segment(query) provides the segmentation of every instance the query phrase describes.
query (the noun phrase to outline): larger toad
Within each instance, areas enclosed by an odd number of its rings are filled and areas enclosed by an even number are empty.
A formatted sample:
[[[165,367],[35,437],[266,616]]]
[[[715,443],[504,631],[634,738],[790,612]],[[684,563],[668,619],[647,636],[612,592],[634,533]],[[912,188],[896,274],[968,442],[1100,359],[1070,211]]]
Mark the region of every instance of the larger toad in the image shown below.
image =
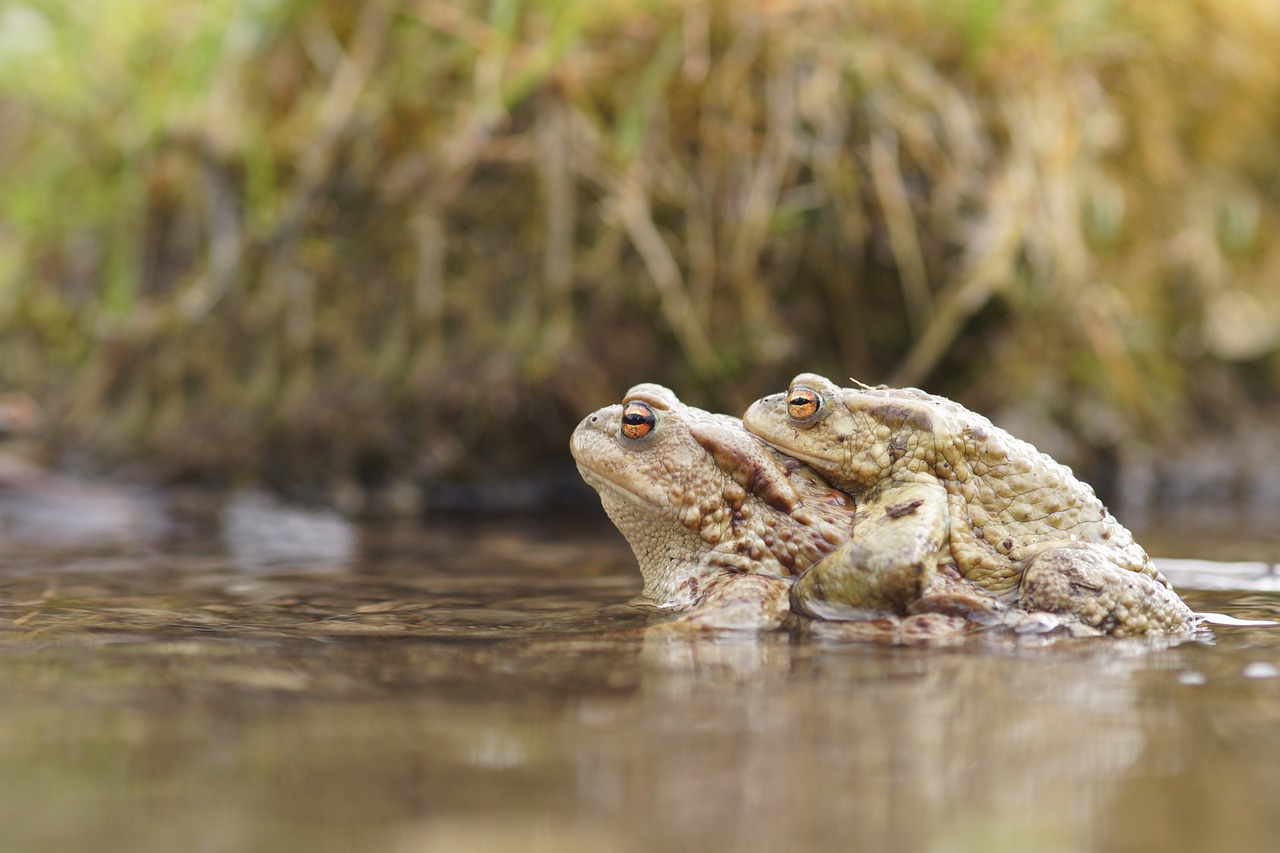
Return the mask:
[[[788,595],[792,579],[847,540],[852,527],[854,503],[800,463],[773,450],[743,430],[739,419],[683,405],[671,391],[654,383],[632,387],[620,405],[608,406],[584,418],[571,437],[571,450],[583,478],[599,492],[604,509],[632,546],[644,581],[643,599],[659,607],[683,613],[686,621],[720,627],[776,627],[789,613]]]
[[[1116,521],[1089,486],[1077,480],[1066,467],[952,401],[914,389],[841,388],[821,376],[805,373],[794,378],[787,393],[759,399],[743,417],[746,428],[783,452],[804,461],[856,500],[860,511],[852,539],[796,582],[792,591],[793,609],[824,618],[856,617],[867,611],[904,612],[933,585],[938,566],[953,565],[959,574],[1016,607],[1070,614],[1088,625],[1114,635],[1167,633],[1188,630],[1196,620],[1124,526]]]

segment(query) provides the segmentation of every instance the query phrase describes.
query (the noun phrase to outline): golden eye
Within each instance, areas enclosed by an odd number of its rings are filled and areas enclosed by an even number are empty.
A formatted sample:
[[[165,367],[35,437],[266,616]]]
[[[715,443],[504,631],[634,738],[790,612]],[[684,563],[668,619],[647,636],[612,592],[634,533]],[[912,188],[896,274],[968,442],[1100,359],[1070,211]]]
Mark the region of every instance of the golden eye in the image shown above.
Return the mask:
[[[787,410],[791,419],[798,421],[804,421],[813,418],[821,408],[821,399],[817,392],[805,387],[797,387],[790,391],[787,404]]]
[[[650,435],[655,427],[656,419],[650,407],[644,403],[636,401],[625,405],[621,420],[621,431],[624,436],[630,439],[641,439]]]

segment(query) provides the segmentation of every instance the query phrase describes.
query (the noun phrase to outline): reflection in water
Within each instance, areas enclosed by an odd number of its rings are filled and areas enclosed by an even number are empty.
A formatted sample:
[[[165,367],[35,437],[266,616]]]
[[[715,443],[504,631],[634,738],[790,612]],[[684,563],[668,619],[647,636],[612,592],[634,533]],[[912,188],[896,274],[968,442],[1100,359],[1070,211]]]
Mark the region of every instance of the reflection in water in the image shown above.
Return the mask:
[[[620,604],[640,588],[626,545],[606,527],[583,529],[580,519],[470,521],[359,532],[334,519],[243,501],[200,535],[132,550],[9,554],[0,568],[0,819],[12,849],[173,850],[382,849],[393,850],[1010,850],[1271,849],[1280,838],[1272,792],[1280,786],[1280,629],[1226,624],[1195,640],[1071,640],[1036,646],[978,637],[948,646],[887,646],[828,635],[714,633],[693,637],[648,630],[646,614]],[[1280,594],[1261,588],[1190,592],[1192,606],[1243,620],[1280,618]],[[316,543],[309,556],[270,539],[298,521],[284,540]]]
[[[645,643],[646,676],[636,727],[653,715],[672,749],[664,761],[682,763],[665,775],[685,783],[661,790],[656,808],[687,837],[705,823],[709,809],[721,812],[699,844],[727,838],[729,849],[744,849],[762,841],[769,847],[823,849],[842,839],[861,849],[926,849],[965,833],[1005,835],[1011,829],[1038,843],[1071,836],[1088,846],[1089,838],[1074,835],[1094,822],[1098,807],[1147,744],[1129,677],[1146,656],[1140,648],[1104,650],[1093,644],[1034,656],[946,651],[790,646],[771,641],[679,642],[663,638],[656,646]],[[736,796],[711,801],[699,796],[709,760],[723,778],[733,780]],[[705,686],[727,681],[733,685],[727,697]],[[774,815],[764,827],[750,819],[764,810]]]

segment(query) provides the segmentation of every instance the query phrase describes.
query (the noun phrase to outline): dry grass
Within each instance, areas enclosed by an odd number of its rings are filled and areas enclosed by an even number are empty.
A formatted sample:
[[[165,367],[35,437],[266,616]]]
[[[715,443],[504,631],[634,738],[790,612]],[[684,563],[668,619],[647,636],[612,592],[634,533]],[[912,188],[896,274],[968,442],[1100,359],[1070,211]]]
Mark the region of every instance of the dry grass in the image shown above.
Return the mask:
[[[1102,445],[1165,440],[1207,403],[1238,406],[1274,387],[1280,334],[1280,15],[1269,1],[890,2],[526,0],[339,3],[115,0],[91,13],[71,0],[51,0],[0,12],[0,387],[30,390],[49,407],[61,447],[84,443],[96,458],[158,460],[169,473],[320,484],[514,473],[561,455],[572,423],[637,380],[667,381],[690,401],[734,411],[802,368],[871,381],[922,384],[989,409],[1022,408]]]

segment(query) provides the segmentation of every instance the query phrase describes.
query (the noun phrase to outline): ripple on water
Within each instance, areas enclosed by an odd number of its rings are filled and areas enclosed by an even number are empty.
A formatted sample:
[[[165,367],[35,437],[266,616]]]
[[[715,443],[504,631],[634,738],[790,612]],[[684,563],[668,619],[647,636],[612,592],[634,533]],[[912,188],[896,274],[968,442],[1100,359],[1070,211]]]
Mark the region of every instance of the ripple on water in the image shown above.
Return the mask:
[[[225,513],[168,540],[0,554],[0,801],[14,849],[170,850],[216,824],[224,849],[443,849],[466,842],[513,850],[545,836],[558,849],[993,849],[1188,849],[1187,839],[1213,838],[1225,849],[1280,849],[1272,801],[1280,778],[1280,629],[1280,596],[1271,565],[1158,561],[1195,609],[1216,614],[1207,635],[1156,641],[1098,639],[1039,645],[964,642],[939,646],[885,646],[835,632],[681,636],[645,630],[647,614],[622,604],[640,590],[633,559],[612,528],[580,519],[431,519],[425,526],[351,529],[304,554],[295,526],[288,549],[271,547],[272,507],[261,517],[235,520],[257,557],[227,539]]]

